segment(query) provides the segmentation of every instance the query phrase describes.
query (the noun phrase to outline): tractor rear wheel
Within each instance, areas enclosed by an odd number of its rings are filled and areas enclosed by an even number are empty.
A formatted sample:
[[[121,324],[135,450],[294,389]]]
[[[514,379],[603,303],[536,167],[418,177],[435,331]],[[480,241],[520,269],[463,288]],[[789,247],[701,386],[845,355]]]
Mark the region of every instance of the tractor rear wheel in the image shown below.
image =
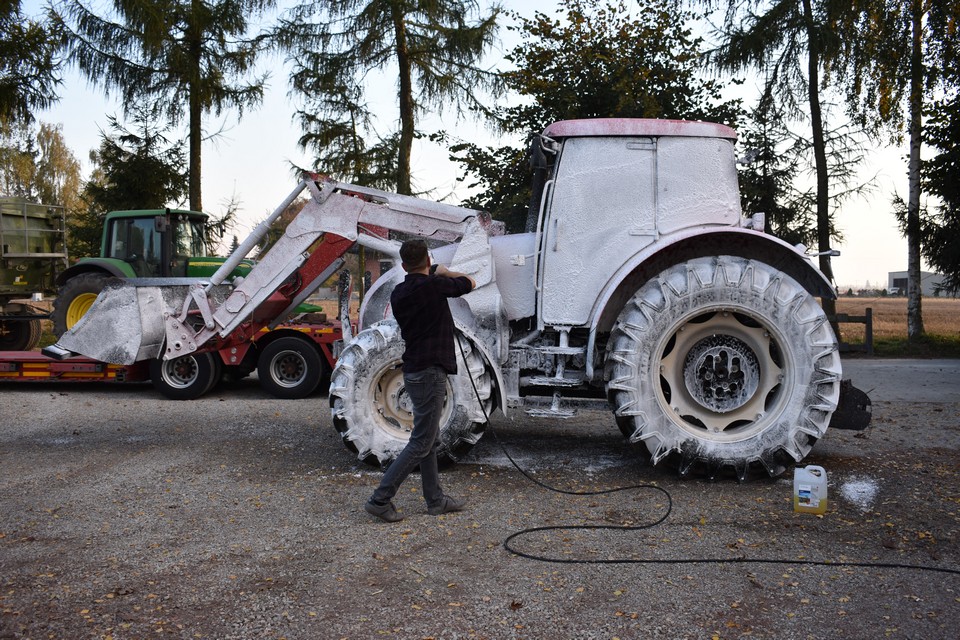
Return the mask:
[[[697,259],[670,267],[640,288],[621,313],[608,341],[607,368],[608,394],[615,409],[618,424],[631,441],[645,444],[654,464],[668,457],[677,463],[682,476],[695,469],[712,478],[723,469],[731,469],[742,482],[751,468],[762,468],[771,476],[781,475],[788,465],[801,461],[826,430],[839,398],[841,371],[837,340],[818,301],[791,277],[762,262],[736,257],[723,256]]]
[[[105,273],[93,272],[86,272],[73,277],[61,286],[53,303],[53,310],[51,316],[53,323],[54,334],[58,337],[64,334],[76,324],[89,310],[104,287],[106,282],[111,276]]]
[[[341,354],[332,374],[329,395],[334,424],[346,446],[364,462],[386,466],[397,456],[407,443],[413,428],[412,406],[404,386],[401,363],[404,346],[397,323],[385,320],[360,332]],[[464,348],[463,355],[458,351],[458,375],[448,377],[446,398],[441,416],[439,458],[443,461],[456,461],[463,457],[482,436],[486,423],[478,397],[488,415],[492,409],[492,381],[479,352],[470,345],[469,340],[457,334],[457,338]],[[476,394],[468,376],[472,377],[477,390]]]

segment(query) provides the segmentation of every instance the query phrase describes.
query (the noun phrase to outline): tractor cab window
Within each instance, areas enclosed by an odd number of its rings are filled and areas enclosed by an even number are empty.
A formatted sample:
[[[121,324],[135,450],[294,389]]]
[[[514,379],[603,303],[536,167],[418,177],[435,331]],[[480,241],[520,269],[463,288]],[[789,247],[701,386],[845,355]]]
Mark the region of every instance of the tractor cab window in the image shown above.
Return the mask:
[[[187,262],[192,257],[205,257],[205,247],[203,239],[203,222],[186,216],[176,216],[172,221],[173,232],[172,243],[171,276],[187,276]]]
[[[113,220],[108,237],[107,249],[108,253],[106,257],[124,261],[131,267],[136,277],[153,277],[161,275],[161,265],[162,235],[156,231],[152,217],[150,218],[120,218]]]

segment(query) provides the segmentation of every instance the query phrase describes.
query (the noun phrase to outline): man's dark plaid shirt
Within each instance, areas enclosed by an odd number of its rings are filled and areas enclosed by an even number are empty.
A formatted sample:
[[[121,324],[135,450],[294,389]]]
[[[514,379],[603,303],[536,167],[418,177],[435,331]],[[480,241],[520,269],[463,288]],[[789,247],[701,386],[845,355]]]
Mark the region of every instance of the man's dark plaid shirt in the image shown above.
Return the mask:
[[[402,369],[406,373],[418,372],[431,366],[440,366],[450,374],[456,374],[457,366],[453,335],[454,325],[447,299],[461,296],[471,291],[471,281],[465,277],[452,278],[441,276],[412,273],[407,275],[403,282],[396,286],[391,295],[392,312],[400,327],[402,337],[406,343]]]

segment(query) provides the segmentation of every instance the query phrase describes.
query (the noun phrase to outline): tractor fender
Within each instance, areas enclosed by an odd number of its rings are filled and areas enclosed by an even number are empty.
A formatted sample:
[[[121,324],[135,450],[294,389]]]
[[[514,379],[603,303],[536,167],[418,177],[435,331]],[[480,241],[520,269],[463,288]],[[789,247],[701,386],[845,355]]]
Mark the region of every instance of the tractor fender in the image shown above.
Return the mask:
[[[697,258],[720,255],[731,255],[760,261],[791,276],[813,296],[833,299],[837,296],[834,288],[826,277],[803,252],[802,244],[795,247],[774,236],[750,229],[731,227],[720,230],[713,228],[689,229],[663,237],[642,249],[626,260],[600,293],[591,314],[591,332],[608,331],[612,327],[622,308],[639,287],[671,266]]]
[[[122,261],[114,259],[94,258],[83,259],[76,264],[66,269],[57,276],[55,282],[58,287],[61,286],[74,277],[80,274],[94,272],[121,278],[135,278],[136,275],[130,265]]]

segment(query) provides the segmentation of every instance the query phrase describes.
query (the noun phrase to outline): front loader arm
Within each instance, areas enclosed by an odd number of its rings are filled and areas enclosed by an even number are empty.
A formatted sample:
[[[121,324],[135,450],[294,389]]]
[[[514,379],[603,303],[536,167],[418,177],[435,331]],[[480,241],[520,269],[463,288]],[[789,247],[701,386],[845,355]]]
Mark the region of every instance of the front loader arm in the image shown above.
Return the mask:
[[[81,322],[63,336],[47,353],[64,357],[75,352],[104,361],[126,364],[149,358],[171,358],[243,342],[261,328],[281,321],[343,263],[342,256],[357,243],[398,257],[399,242],[383,237],[385,229],[450,242],[465,236],[488,235],[492,222],[481,212],[339,182],[323,176],[308,174],[275,212],[248,237],[210,279],[186,282],[182,279],[131,280],[105,290]],[[309,199],[272,248],[260,259],[247,276],[227,282],[234,267],[262,240],[273,221],[305,191]],[[117,335],[117,326],[123,326],[122,338]],[[123,293],[117,289],[132,288],[136,291]]]

